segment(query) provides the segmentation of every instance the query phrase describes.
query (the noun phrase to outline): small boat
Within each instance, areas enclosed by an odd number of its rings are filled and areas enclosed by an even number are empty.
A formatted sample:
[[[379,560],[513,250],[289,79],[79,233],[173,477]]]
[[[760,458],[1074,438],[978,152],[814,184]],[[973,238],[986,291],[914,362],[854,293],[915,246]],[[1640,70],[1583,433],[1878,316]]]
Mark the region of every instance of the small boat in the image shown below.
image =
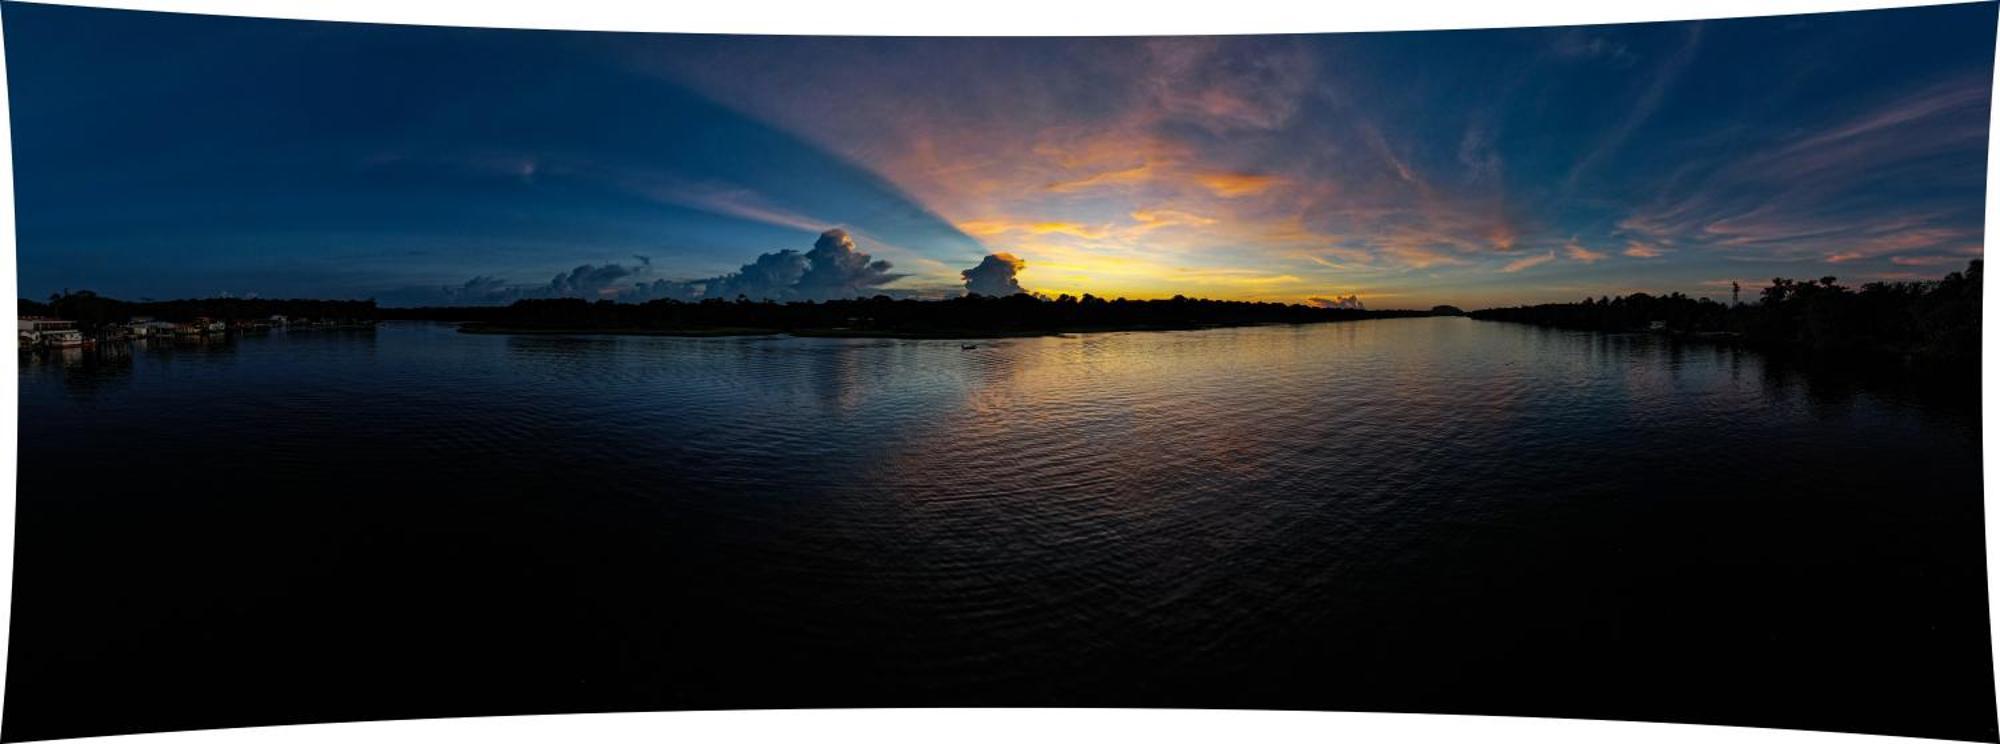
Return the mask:
[[[978,348],[978,344],[961,344],[961,350],[973,350]]]
[[[91,339],[85,338],[80,331],[72,330],[61,330],[57,331],[44,332],[41,336],[44,345],[50,348],[80,348],[93,343]]]

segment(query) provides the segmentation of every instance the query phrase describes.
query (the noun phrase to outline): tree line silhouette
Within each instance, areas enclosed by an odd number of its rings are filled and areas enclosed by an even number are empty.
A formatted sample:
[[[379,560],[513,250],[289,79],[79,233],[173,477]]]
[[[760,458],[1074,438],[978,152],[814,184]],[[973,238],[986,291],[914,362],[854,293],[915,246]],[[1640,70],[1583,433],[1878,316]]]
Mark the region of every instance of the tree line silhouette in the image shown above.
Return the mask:
[[[66,291],[52,295],[47,303],[23,298],[18,301],[18,310],[21,316],[44,316],[76,321],[87,333],[106,325],[128,322],[133,318],[148,317],[163,321],[186,322],[201,318],[222,321],[241,321],[262,320],[281,315],[293,320],[368,321],[378,318],[378,309],[374,300],[348,300],[217,298],[133,302],[101,296],[90,290]]]
[[[281,315],[293,320],[364,321],[387,320],[432,320],[464,323],[467,330],[494,332],[642,332],[702,334],[776,332],[829,335],[938,336],[969,335],[1021,335],[1098,330],[1184,329],[1269,323],[1308,323],[1447,314],[1432,311],[1331,308],[1279,303],[1198,299],[1181,296],[1156,300],[1104,299],[1090,295],[1049,298],[1026,294],[995,298],[976,294],[943,300],[894,299],[887,296],[818,302],[788,302],[710,299],[692,303],[665,299],[636,303],[571,298],[525,299],[503,306],[453,306],[381,308],[372,300],[221,298],[125,301],[84,290],[56,293],[46,302],[20,298],[19,314],[75,320],[86,333],[141,317],[182,323],[200,318],[224,321],[255,321]]]
[[[1326,308],[1278,303],[1195,299],[1180,296],[1155,300],[1103,299],[1091,295],[1044,298],[1024,293],[998,298],[974,294],[943,300],[894,299],[886,296],[817,302],[788,302],[710,299],[697,302],[657,300],[637,304],[567,298],[521,300],[499,307],[425,307],[381,310],[384,318],[470,322],[466,330],[502,332],[528,331],[733,332],[763,331],[829,335],[939,336],[972,335],[1019,335],[1096,330],[1178,329],[1268,323],[1306,323],[1430,315],[1425,311]]]
[[[520,300],[505,306],[381,308],[372,300],[218,298],[131,302],[86,291],[57,293],[46,302],[20,299],[20,313],[76,320],[85,331],[143,316],[164,320],[260,320],[279,314],[295,320],[363,321],[400,319],[462,322],[470,332],[616,332],[709,334],[786,332],[810,335],[952,336],[1021,335],[1108,330],[1162,330],[1273,323],[1306,323],[1461,314],[1457,308],[1442,305],[1430,310],[1370,310],[1275,303],[1187,298],[1140,300],[1019,294],[1003,297],[973,295],[943,300],[896,299],[886,296],[817,302],[788,302],[709,299],[697,302],[666,300],[632,303],[572,298]],[[1753,301],[1724,303],[1678,294],[1587,298],[1580,302],[1486,309],[1464,313],[1472,318],[1605,332],[1648,331],[1816,352],[1881,352],[1976,363],[1979,350],[1979,307],[1984,262],[1977,260],[1937,281],[1873,282],[1852,290],[1829,276],[1816,280],[1775,279]]]
[[[1966,268],[1934,281],[1872,282],[1855,289],[1838,284],[1834,276],[1805,280],[1775,278],[1753,301],[1724,303],[1677,293],[1661,296],[1637,293],[1620,297],[1587,298],[1581,302],[1487,309],[1469,313],[1472,318],[1606,332],[1651,330],[1692,337],[1738,341],[1778,349],[1825,353],[1888,353],[1970,364],[1978,362],[1981,288],[1984,262],[1976,259]]]

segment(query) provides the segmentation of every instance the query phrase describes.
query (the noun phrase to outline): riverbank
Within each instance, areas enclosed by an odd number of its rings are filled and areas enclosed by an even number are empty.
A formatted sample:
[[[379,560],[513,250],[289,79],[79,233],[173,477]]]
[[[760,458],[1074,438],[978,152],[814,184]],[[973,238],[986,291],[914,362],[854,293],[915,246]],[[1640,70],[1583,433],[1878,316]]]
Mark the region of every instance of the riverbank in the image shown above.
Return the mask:
[[[785,334],[814,337],[957,339],[1033,337],[1080,333],[1171,330],[1429,316],[1437,311],[1368,309],[1184,298],[1140,300],[1061,297],[1050,299],[1023,294],[1006,297],[970,296],[941,300],[875,298],[816,302],[681,302],[661,300],[635,304],[585,301],[576,298],[521,300],[506,306],[405,308],[381,309],[383,319],[462,322],[467,333],[595,334],[681,336],[743,336]]]
[[[1900,348],[1851,344],[1833,348],[1816,348],[1795,344],[1777,343],[1735,332],[1690,332],[1666,330],[1607,330],[1481,317],[1473,318],[1498,325],[1522,326],[1604,338],[1655,339],[1672,349],[1729,349],[1752,353],[1763,361],[1767,375],[1781,374],[1798,375],[1813,392],[1841,394],[1866,388],[1882,395],[1919,397],[1934,405],[1975,407],[1981,387],[1978,358],[1959,355],[1940,356]]]
[[[681,337],[720,337],[781,335],[784,331],[772,329],[727,327],[671,329],[627,327],[600,328],[572,327],[515,326],[474,322],[467,322],[457,325],[457,332],[470,334],[501,335],[615,335]]]
[[[1980,302],[1984,263],[1973,259],[1964,271],[1954,271],[1935,281],[1871,282],[1852,289],[1827,276],[1815,281],[1777,279],[1758,292],[1755,302],[1744,302],[1734,295],[1728,304],[1676,293],[1660,296],[1638,293],[1617,297],[1586,298],[1581,302],[1483,309],[1468,313],[1472,318],[1605,333],[1648,332],[1678,339],[1736,344],[1768,352],[1853,360],[1888,359],[1903,363],[1976,369],[1980,354]]]
[[[1297,326],[1321,323],[1423,316],[1395,314],[1376,317],[1334,320],[1172,324],[1084,325],[1021,329],[925,328],[884,329],[880,328],[805,328],[783,329],[737,327],[673,328],[564,326],[529,326],[476,322],[461,323],[456,327],[460,333],[489,335],[604,335],[672,337],[748,337],[786,335],[809,338],[870,338],[924,340],[973,340],[1062,336],[1071,334],[1186,331],[1277,326]]]
[[[1735,331],[1688,331],[1672,329],[1601,329],[1523,319],[1484,316],[1476,312],[1469,315],[1477,321],[1512,324],[1609,336],[1643,336],[1665,339],[1672,342],[1737,347],[1788,360],[1807,360],[1818,366],[1834,360],[1847,367],[1921,367],[1926,369],[1945,370],[1957,368],[1976,368],[1979,357],[1962,353],[1940,352],[1933,347],[1892,345],[1869,338],[1854,338],[1823,340],[1817,345],[1797,341],[1773,339]]]

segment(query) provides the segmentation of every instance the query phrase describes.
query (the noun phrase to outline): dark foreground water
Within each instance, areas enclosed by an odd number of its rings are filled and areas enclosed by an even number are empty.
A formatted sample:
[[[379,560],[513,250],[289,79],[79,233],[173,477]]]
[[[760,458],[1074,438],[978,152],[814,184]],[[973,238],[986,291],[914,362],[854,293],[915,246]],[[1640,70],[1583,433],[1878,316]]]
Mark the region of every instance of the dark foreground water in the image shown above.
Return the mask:
[[[18,545],[4,736],[14,739],[201,727],[399,717],[733,707],[910,706],[1172,706],[1452,712],[1720,723],[1993,739],[1995,719],[1983,571],[1976,403],[1966,398],[1793,371],[1748,352],[1454,319],[1408,319],[1308,326],[997,341],[969,351],[942,341],[464,336],[438,325],[388,324],[373,332],[280,333],[217,345],[22,360]]]

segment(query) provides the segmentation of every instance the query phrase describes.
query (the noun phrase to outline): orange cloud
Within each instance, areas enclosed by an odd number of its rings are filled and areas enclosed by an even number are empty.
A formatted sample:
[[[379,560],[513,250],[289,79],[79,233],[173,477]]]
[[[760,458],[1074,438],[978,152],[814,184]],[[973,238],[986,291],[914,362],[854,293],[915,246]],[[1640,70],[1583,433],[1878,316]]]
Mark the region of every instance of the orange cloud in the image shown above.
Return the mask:
[[[1081,178],[1051,182],[1045,186],[1046,190],[1058,193],[1070,193],[1105,186],[1129,185],[1147,182],[1154,178],[1155,164],[1149,162],[1135,167],[1100,172]]]
[[[1003,219],[982,219],[956,223],[956,227],[967,234],[979,237],[991,237],[1012,233],[1022,233],[1034,235],[1062,234],[1088,239],[1102,239],[1110,234],[1110,229],[1066,221],[1020,222]]]
[[[1089,239],[1098,239],[1103,237],[1109,232],[1104,229],[1071,222],[1050,221],[1034,223],[1028,227],[1029,231],[1036,235],[1055,234],[1064,234]]]
[[[1664,254],[1665,250],[1655,247],[1646,245],[1636,241],[1630,241],[1622,253],[1627,257],[1640,258],[1657,258]]]
[[[1014,229],[1015,224],[1005,220],[991,219],[993,220],[976,220],[962,221],[954,224],[959,230],[969,235],[980,237],[1000,235]]]
[[[1130,218],[1139,223],[1141,229],[1148,230],[1176,226],[1204,226],[1214,224],[1217,220],[1177,210],[1167,209],[1151,210],[1147,208],[1130,212]]]
[[[1234,198],[1258,194],[1285,183],[1285,179],[1275,176],[1225,171],[1206,171],[1194,174],[1193,178],[1195,182],[1216,195],[1225,198]]]
[[[1462,259],[1419,245],[1407,243],[1393,243],[1379,249],[1380,253],[1410,268],[1423,269],[1441,265],[1448,266],[1466,263]]]

